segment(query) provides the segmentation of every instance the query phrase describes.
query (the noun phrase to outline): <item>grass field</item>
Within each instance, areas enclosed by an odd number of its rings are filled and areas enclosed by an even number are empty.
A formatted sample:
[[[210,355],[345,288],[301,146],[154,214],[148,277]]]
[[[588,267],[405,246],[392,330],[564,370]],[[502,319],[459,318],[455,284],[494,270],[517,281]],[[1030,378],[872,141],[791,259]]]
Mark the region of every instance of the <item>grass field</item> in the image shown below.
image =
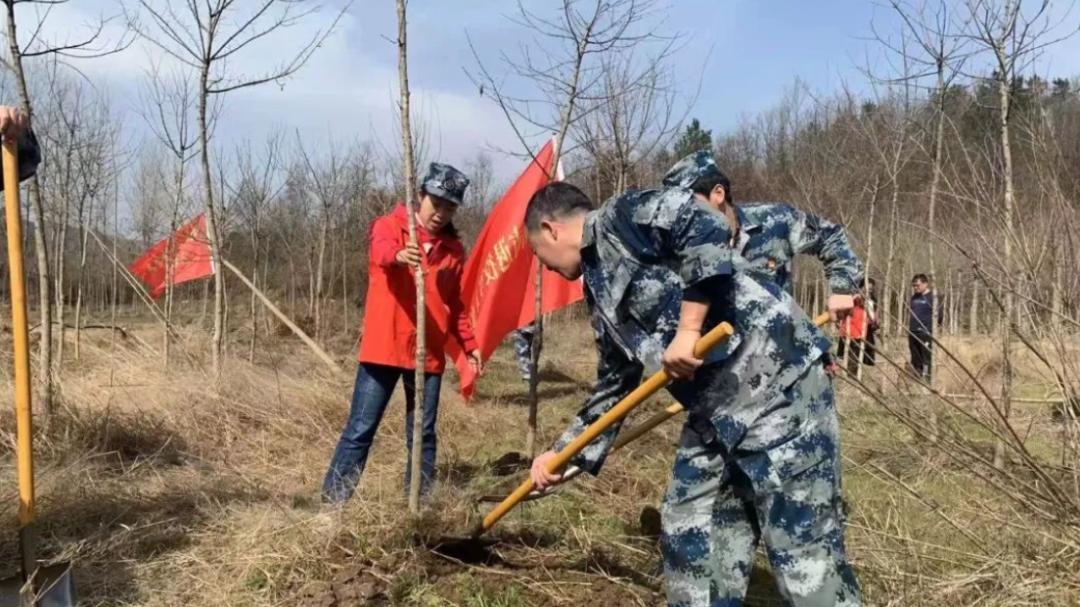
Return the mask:
[[[475,562],[453,561],[425,549],[424,538],[466,531],[491,505],[475,502],[480,495],[505,493],[524,478],[505,455],[523,450],[526,388],[506,347],[492,360],[474,406],[464,405],[446,381],[440,411],[439,485],[420,520],[409,519],[403,490],[404,430],[400,390],[384,422],[357,497],[341,510],[324,510],[317,501],[318,488],[347,410],[355,335],[344,331],[326,344],[350,372],[336,377],[291,337],[263,337],[254,364],[246,362],[246,331],[237,329],[227,371],[218,389],[205,371],[204,332],[189,329],[169,371],[149,348],[159,348],[160,335],[152,326],[126,318],[127,338],[99,330],[85,332],[80,360],[65,360],[58,413],[37,438],[38,513],[44,553],[74,562],[78,589],[86,605],[399,605],[495,607],[566,605],[659,605],[664,600],[656,538],[646,508],[657,505],[666,483],[679,423],[669,423],[611,458],[599,478],[581,478],[555,496],[516,509],[492,533],[501,540],[486,558]],[[1017,403],[1010,419],[1027,456],[1013,449],[1000,470],[987,463],[994,449],[988,407],[979,399],[944,401],[905,381],[884,360],[860,382],[836,381],[842,422],[849,549],[869,605],[1080,605],[1080,521],[1068,498],[1079,496],[1070,445],[1076,423],[1063,423],[1049,403]],[[544,352],[540,444],[549,445],[587,395],[596,364],[589,330],[581,318],[560,317],[553,323]],[[0,491],[4,522],[0,553],[9,572],[17,565],[11,397],[4,396]],[[944,343],[990,389],[999,380],[1001,357],[989,339],[945,338]],[[1050,394],[1050,379],[1033,359],[1018,354],[1016,394],[1034,399]],[[947,394],[976,394],[975,384],[951,362],[942,362],[935,388]],[[779,604],[763,559],[752,579],[749,605]],[[10,334],[4,334],[1,392],[10,395]],[[907,345],[886,343],[885,356],[901,361]],[[657,397],[633,416],[639,420],[668,402]],[[1059,504],[1046,486],[1063,488]]]

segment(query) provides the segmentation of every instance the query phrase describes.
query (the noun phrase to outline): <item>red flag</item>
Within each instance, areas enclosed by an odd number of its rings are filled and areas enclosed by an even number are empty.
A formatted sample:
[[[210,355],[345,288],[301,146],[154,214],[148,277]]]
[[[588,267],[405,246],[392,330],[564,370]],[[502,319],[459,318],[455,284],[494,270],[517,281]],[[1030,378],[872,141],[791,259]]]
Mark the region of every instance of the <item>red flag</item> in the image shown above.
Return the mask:
[[[538,190],[549,182],[549,175],[553,174],[554,140],[546,144],[495,206],[480,234],[464,269],[461,291],[466,311],[472,323],[483,359],[487,360],[509,332],[535,321],[535,277],[536,259],[525,240],[524,221],[528,201]],[[568,281],[559,275],[545,269],[543,273],[542,312],[546,314],[583,299],[581,281]],[[468,400],[474,394],[476,378],[458,344],[449,343],[447,349],[460,373],[462,395]]]
[[[152,298],[156,299],[165,293],[167,276],[166,267],[166,254],[171,239],[173,251],[171,279],[174,285],[210,276],[215,273],[212,257],[207,237],[205,214],[200,214],[171,235],[155,244],[140,257],[130,264],[129,270],[147,285]]]

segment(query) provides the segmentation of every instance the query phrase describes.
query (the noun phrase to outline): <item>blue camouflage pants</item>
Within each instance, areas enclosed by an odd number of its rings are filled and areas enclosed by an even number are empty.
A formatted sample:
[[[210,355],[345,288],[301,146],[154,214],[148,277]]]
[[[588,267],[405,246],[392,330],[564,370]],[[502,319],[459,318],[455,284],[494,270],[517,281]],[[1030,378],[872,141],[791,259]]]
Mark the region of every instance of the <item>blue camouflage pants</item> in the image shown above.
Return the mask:
[[[520,373],[523,381],[529,382],[531,377],[531,351],[532,341],[535,334],[536,327],[535,322],[514,331],[514,347]]]
[[[730,449],[691,422],[684,426],[670,484],[662,507],[663,535],[661,539],[668,604],[673,607],[740,606],[745,596],[758,542],[764,537],[768,558],[785,603],[799,607],[854,606],[862,604],[856,578],[845,557],[838,430],[831,383],[822,365],[814,365],[794,385],[771,400],[758,420],[749,426],[743,439]]]

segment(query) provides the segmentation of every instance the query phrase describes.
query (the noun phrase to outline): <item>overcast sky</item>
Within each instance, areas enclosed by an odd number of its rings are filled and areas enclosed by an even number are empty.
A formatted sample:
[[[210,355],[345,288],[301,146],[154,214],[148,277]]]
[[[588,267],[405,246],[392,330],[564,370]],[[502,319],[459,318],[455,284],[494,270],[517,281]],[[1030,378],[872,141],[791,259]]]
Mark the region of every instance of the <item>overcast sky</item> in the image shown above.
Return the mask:
[[[871,40],[871,22],[879,32],[899,32],[898,19],[880,3],[868,0],[670,0],[657,31],[682,37],[674,66],[675,76],[685,82],[687,100],[703,74],[703,86],[689,113],[717,134],[738,124],[740,119],[773,106],[798,77],[816,92],[833,93],[842,83],[869,93],[861,68],[868,63],[884,70],[878,46]],[[220,145],[246,138],[258,141],[277,129],[300,129],[313,146],[331,136],[341,142],[376,139],[388,147],[395,139],[396,47],[388,40],[397,32],[394,0],[355,0],[333,34],[300,73],[285,82],[229,94],[217,136]],[[410,4],[410,81],[420,117],[431,125],[431,153],[449,163],[463,165],[482,148],[514,149],[517,144],[503,116],[489,98],[482,97],[464,72],[476,66],[465,37],[468,31],[484,61],[499,72],[498,54],[512,51],[531,34],[506,18],[514,3],[501,0],[412,0]],[[150,62],[165,60],[161,52],[140,41],[120,54],[78,63],[96,87],[107,93],[135,139],[142,127],[135,111],[139,81]],[[331,21],[340,0],[325,0],[322,10],[298,26],[280,32],[230,63],[231,70],[257,74]],[[121,0],[73,0],[55,9],[42,35],[52,39],[74,38],[100,15],[119,15]],[[1080,76],[1080,40],[1075,36],[1043,56],[1039,71],[1056,75]],[[493,153],[499,181],[510,179],[520,168],[520,161]],[[22,36],[32,29],[35,10],[24,4],[18,6]],[[536,12],[555,12],[557,1],[526,0]],[[118,37],[119,26],[108,33]]]

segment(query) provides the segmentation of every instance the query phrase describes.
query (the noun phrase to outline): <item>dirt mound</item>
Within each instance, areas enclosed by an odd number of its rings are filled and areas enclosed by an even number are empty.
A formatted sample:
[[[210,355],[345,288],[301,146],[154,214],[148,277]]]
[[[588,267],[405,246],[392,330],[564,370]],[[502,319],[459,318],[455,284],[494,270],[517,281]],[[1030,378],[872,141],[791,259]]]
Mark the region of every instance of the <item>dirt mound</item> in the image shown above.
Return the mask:
[[[330,582],[318,582],[311,584],[299,593],[295,604],[299,607],[339,607],[361,605],[379,605],[388,603],[388,591],[387,574],[370,564],[355,564],[343,568]]]
[[[658,587],[650,578],[636,571],[625,571],[595,559],[585,559],[581,561],[532,563],[525,559],[519,562],[504,560],[497,566],[474,566],[441,557],[434,553],[416,552],[405,562],[390,570],[385,564],[365,562],[345,565],[332,581],[312,583],[298,592],[290,603],[303,607],[342,607],[360,605],[424,604],[424,597],[439,597],[442,604],[523,605],[550,607],[558,605],[597,605],[660,604],[663,600]]]

